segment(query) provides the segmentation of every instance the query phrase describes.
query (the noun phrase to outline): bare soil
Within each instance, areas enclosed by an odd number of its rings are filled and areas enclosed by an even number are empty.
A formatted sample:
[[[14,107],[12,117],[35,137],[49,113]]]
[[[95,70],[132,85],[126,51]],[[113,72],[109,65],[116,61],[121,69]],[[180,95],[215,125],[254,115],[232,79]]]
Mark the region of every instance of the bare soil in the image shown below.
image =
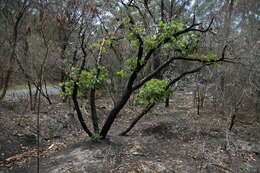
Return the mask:
[[[141,107],[136,107],[128,106],[121,112],[110,133],[107,140],[96,142],[91,141],[81,129],[77,120],[68,103],[62,103],[60,98],[53,97],[54,104],[49,105],[43,101],[40,114],[41,130],[40,172],[45,173],[140,173],[233,173],[260,173],[260,123],[254,118],[258,115],[249,112],[245,113],[240,113],[236,121],[232,132],[227,133],[226,129],[227,125],[227,117],[213,111],[209,103],[199,116],[196,115],[196,111],[193,105],[191,92],[176,92],[172,98],[170,107],[166,109],[163,104],[157,106],[139,122],[135,128],[125,138],[117,135],[130,124],[131,120],[141,111]],[[37,172],[37,166],[36,121],[37,115],[35,111],[28,110],[28,100],[21,100],[14,102],[4,102],[0,104],[0,173],[27,173]],[[112,102],[104,97],[98,99],[99,114],[103,120],[106,114],[112,107]],[[83,106],[83,111],[86,115],[90,114],[88,106]]]

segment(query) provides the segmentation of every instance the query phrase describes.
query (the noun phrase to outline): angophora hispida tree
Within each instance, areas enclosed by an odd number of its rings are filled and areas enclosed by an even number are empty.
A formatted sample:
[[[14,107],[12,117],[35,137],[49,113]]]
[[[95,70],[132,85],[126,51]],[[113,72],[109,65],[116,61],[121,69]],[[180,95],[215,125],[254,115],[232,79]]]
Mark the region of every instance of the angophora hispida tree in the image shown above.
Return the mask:
[[[184,77],[189,74],[195,73],[207,66],[215,64],[220,64],[229,61],[224,57],[225,51],[225,47],[220,57],[212,53],[206,54],[198,54],[198,41],[200,33],[205,33],[209,31],[213,22],[213,18],[204,30],[202,24],[196,22],[195,15],[188,26],[176,20],[165,21],[161,19],[160,21],[156,22],[155,14],[149,15],[154,19],[149,21],[147,16],[143,16],[142,9],[131,0],[128,4],[121,2],[118,9],[117,14],[122,13],[126,16],[121,18],[112,14],[108,16],[114,16],[109,19],[114,17],[118,27],[112,31],[107,27],[105,21],[100,20],[104,31],[99,40],[95,43],[88,46],[89,48],[96,49],[95,65],[90,69],[85,66],[87,56],[85,47],[82,47],[84,57],[80,66],[74,67],[69,76],[70,80],[64,83],[65,89],[64,96],[71,96],[80,122],[84,130],[90,137],[104,139],[107,135],[117,116],[123,108],[133,93],[137,92],[136,104],[140,104],[145,105],[143,112],[136,118],[128,129],[121,133],[121,135],[127,134],[134,126],[156,103],[160,102],[169,94],[172,85]],[[127,40],[129,44],[129,50],[133,57],[124,59],[124,67],[117,71],[113,76],[119,76],[127,81],[123,91],[121,95],[108,115],[102,128],[99,128],[98,116],[96,111],[95,94],[96,89],[102,88],[106,84],[108,76],[112,73],[102,62],[102,56],[111,49],[115,52],[115,45],[124,44]],[[194,62],[198,64],[192,69],[188,69],[177,77],[170,79],[155,79],[156,75],[164,70],[167,66],[176,61],[187,62]],[[91,132],[84,120],[78,101],[78,96],[86,93],[89,90],[90,97],[91,116],[94,132]],[[165,51],[170,56],[157,67],[143,76],[143,70],[151,60],[153,56],[157,55],[158,49],[163,55]],[[82,39],[82,45],[84,45],[85,31],[80,35]],[[150,10],[145,5],[144,10]],[[154,24],[149,24],[152,20]],[[97,14],[98,18],[102,17]]]

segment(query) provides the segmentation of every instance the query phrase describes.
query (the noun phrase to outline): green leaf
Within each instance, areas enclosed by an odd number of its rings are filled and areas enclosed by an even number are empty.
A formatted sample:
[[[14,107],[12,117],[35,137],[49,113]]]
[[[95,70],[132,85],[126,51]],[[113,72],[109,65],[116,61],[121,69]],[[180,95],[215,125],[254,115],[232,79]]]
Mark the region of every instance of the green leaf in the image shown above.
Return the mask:
[[[163,101],[166,96],[170,93],[171,89],[167,89],[168,83],[168,81],[166,80],[153,79],[149,81],[144,85],[144,86],[139,89],[137,96],[135,100],[135,104],[138,105],[142,105],[146,104],[157,103]]]
[[[93,43],[89,46],[92,48],[99,48],[101,45],[98,43]]]

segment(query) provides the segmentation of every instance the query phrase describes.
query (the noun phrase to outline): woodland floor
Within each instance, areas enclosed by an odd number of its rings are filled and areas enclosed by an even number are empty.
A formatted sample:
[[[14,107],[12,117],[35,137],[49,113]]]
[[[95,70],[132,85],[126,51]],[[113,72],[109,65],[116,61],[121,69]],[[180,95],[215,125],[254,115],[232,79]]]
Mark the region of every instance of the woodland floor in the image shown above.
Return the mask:
[[[121,112],[108,137],[108,139],[97,143],[92,142],[84,133],[80,128],[77,120],[72,114],[68,104],[62,103],[59,97],[53,97],[54,104],[50,105],[43,103],[40,115],[41,129],[41,147],[40,172],[45,173],[138,173],[260,173],[260,122],[254,117],[259,116],[249,112],[245,113],[239,115],[232,131],[228,136],[229,144],[227,149],[227,135],[226,131],[227,123],[227,117],[213,110],[209,103],[199,116],[196,115],[196,110],[193,105],[191,92],[179,92],[175,93],[172,97],[172,102],[169,108],[164,108],[163,104],[157,106],[139,122],[135,128],[125,137],[121,137],[117,135],[122,130],[129,125],[131,121],[141,109],[129,106]],[[0,173],[28,173],[37,172],[36,151],[36,112],[28,111],[28,101],[19,99],[21,101],[13,102],[4,102],[0,104]],[[105,114],[112,108],[111,101],[102,98],[98,98],[99,114],[104,118]],[[88,115],[88,106],[83,110]]]

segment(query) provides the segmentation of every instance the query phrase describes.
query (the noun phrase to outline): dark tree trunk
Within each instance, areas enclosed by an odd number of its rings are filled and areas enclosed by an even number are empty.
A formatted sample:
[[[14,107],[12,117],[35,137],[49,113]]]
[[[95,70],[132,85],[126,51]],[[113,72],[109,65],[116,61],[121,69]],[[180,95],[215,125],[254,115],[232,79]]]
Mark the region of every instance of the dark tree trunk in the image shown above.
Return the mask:
[[[39,90],[37,88],[34,95],[34,99],[33,110],[37,109],[36,108],[37,100],[38,96],[37,98]]]
[[[145,108],[134,120],[126,130],[119,134],[121,136],[126,136],[136,124],[140,119],[152,109],[155,105],[156,104],[150,104],[145,107]]]
[[[170,97],[171,96],[167,96],[165,100],[165,107],[168,108],[169,107]]]
[[[11,76],[12,75],[15,64],[16,55],[17,41],[19,25],[21,21],[23,16],[24,16],[26,9],[26,7],[24,3],[23,6],[22,11],[19,11],[15,22],[13,27],[12,40],[11,46],[12,46],[10,59],[9,60],[9,67],[7,71],[7,73],[4,79],[3,88],[3,89],[0,95],[0,102],[5,97],[7,90],[8,89]]]
[[[173,11],[175,0],[171,0],[170,3],[170,13],[169,18],[171,22],[173,15]]]
[[[165,5],[164,4],[164,0],[161,0],[161,21],[164,22],[165,22],[165,16],[164,11]]]
[[[30,109],[32,112],[33,108],[33,96],[32,92],[31,85],[30,81],[27,81],[28,88],[29,92],[29,97]]]
[[[61,73],[61,77],[60,82],[62,82],[60,83],[65,82],[65,75],[63,71]],[[64,92],[65,92],[65,85],[61,85],[61,91]]]
[[[236,114],[232,114],[230,118],[229,128],[228,126],[229,131],[231,131],[234,125],[236,117]]]
[[[225,78],[224,74],[225,76],[225,72],[221,77],[220,80],[220,85],[221,91],[224,95],[225,89]]]
[[[75,80],[72,94],[72,98],[74,105],[74,107],[77,113],[78,118],[83,129],[88,135],[88,136],[92,137],[93,135],[91,131],[88,128],[85,122],[81,111],[79,105],[77,98],[78,93],[78,89],[77,80],[76,82]],[[77,75],[80,75],[85,66],[85,65],[87,54],[85,50],[84,44],[85,42],[85,36],[86,30],[83,30],[83,27],[80,28],[81,40],[81,48],[83,55],[83,60],[81,64],[79,74]]]
[[[255,108],[255,112],[256,114],[260,112],[260,90],[256,92],[256,99]]]
[[[3,100],[4,96],[5,97],[7,90],[9,86],[10,79],[13,72],[14,66],[14,57],[11,57],[9,61],[9,67],[7,71],[7,73],[4,79],[3,85],[3,89],[0,95],[0,101]]]
[[[116,117],[120,111],[124,106],[127,102],[131,95],[132,91],[127,91],[122,97],[120,101],[117,104],[111,111],[102,129],[100,133],[100,137],[101,135],[103,139],[106,138],[107,134],[111,127]]]
[[[75,107],[76,113],[77,111],[78,118],[83,129],[91,138],[93,135],[89,129],[88,128],[85,122],[81,111],[79,105],[77,98],[78,87],[75,81],[74,86],[73,92],[72,95],[72,99]]]
[[[197,97],[197,114],[199,117],[200,113],[200,100],[198,96]]]
[[[129,78],[125,89],[124,93],[119,101],[109,114],[108,118],[107,118],[103,127],[100,133],[100,135],[103,139],[106,138],[107,134],[116,118],[121,109],[123,108],[129,99],[134,90],[133,87],[133,85],[136,79],[138,74],[142,69],[145,65],[146,64],[141,65],[141,59],[143,56],[143,42],[140,36],[141,35],[138,35],[138,39],[140,43],[138,50],[137,64],[135,69]],[[149,59],[152,54],[148,55],[146,55],[147,60],[149,60]]]
[[[60,78],[61,76],[60,82],[62,83],[66,81],[66,75],[64,62],[66,58],[65,53],[67,48],[68,42],[69,41],[67,35],[65,34],[68,34],[64,31],[63,33],[58,33],[60,34],[59,36],[62,42],[61,44],[61,48],[60,57],[63,63],[61,70],[61,74]],[[63,85],[61,85],[61,88],[62,92],[65,92],[65,86]],[[64,102],[67,100],[65,99],[62,101]]]
[[[90,95],[90,101],[91,111],[91,115],[94,131],[94,133],[98,134],[99,133],[99,129],[98,120],[96,109],[95,98],[96,100],[95,93],[95,88],[93,88],[92,90],[91,88]]]
[[[44,94],[46,99],[47,99],[48,103],[51,104],[52,104],[52,102],[48,93],[47,84],[46,80],[44,80],[44,82],[45,94]],[[43,94],[44,92],[42,89]]]

